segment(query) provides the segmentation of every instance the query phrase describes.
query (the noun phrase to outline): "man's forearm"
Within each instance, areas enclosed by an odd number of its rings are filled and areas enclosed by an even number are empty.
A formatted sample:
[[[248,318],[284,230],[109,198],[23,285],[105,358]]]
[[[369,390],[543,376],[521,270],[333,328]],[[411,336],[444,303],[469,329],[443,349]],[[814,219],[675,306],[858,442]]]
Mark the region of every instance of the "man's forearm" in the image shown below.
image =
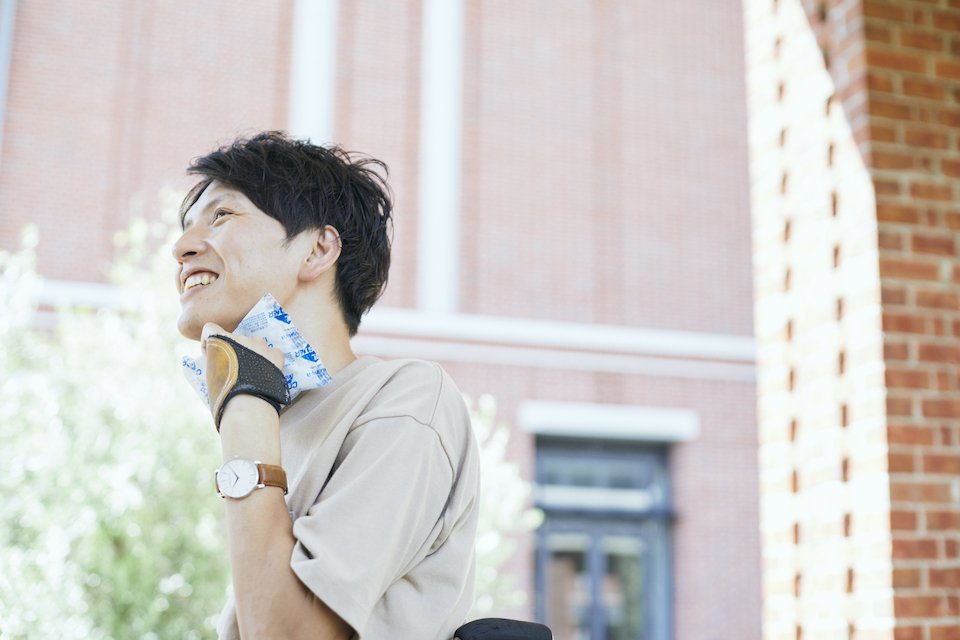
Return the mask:
[[[267,486],[239,500],[226,499],[226,507],[229,549],[239,628],[244,639],[281,638],[348,638],[352,632],[349,626],[306,588],[289,566],[296,540],[281,488]],[[249,396],[237,396],[230,401],[223,414],[220,431],[224,462],[237,456],[281,466],[278,418],[275,409],[262,400]]]

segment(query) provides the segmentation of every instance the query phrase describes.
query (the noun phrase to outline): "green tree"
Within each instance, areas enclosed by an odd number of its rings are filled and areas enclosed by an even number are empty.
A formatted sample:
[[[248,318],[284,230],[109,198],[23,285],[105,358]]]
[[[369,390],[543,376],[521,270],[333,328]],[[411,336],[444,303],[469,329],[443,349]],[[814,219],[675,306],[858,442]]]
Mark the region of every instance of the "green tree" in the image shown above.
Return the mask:
[[[45,315],[37,313],[40,282],[34,270],[35,229],[27,229],[20,253],[0,253],[0,464],[8,472],[0,476],[0,638],[210,638],[229,583],[229,568],[219,520],[223,508],[213,488],[212,471],[219,463],[219,448],[210,419],[181,376],[178,355],[189,348],[174,326],[178,312],[168,246],[153,250],[165,240],[169,245],[176,199],[170,194],[164,208],[166,223],[137,222],[116,240],[127,249],[111,275],[119,292],[117,309],[58,308],[54,333],[42,329]]]
[[[539,526],[543,520],[543,512],[529,507],[531,484],[522,479],[518,464],[506,460],[505,454],[510,432],[507,425],[496,420],[496,401],[491,395],[482,395],[475,407],[468,397],[474,431],[480,444],[481,470],[480,514],[476,544],[477,572],[475,604],[467,618],[496,617],[527,602],[527,593],[516,585],[515,577],[503,570],[503,566],[516,552],[518,536],[526,534]]]

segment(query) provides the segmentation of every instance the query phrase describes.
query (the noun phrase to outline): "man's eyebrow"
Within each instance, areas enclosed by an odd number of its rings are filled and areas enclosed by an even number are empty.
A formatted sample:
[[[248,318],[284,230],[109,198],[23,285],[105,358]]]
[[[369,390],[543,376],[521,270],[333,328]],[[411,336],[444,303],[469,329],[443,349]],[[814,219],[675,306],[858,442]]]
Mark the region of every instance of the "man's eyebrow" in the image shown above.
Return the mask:
[[[202,212],[205,213],[214,207],[230,197],[229,194],[224,194],[214,198],[207,203]],[[185,214],[182,224],[182,230],[185,231],[195,223],[191,217],[188,221],[188,216]]]

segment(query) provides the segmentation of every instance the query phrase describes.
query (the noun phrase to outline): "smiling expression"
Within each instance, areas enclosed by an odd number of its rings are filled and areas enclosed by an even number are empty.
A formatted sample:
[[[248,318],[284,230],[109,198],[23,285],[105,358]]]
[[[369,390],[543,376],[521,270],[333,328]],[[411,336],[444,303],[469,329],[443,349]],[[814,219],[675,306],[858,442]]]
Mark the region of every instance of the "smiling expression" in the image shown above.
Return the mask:
[[[173,254],[178,263],[176,275],[182,311],[177,327],[185,337],[199,340],[204,323],[213,322],[232,332],[250,309],[268,292],[284,306],[296,290],[302,248],[299,242],[287,242],[285,229],[278,221],[265,214],[240,192],[213,181],[184,216],[184,233],[173,246]]]

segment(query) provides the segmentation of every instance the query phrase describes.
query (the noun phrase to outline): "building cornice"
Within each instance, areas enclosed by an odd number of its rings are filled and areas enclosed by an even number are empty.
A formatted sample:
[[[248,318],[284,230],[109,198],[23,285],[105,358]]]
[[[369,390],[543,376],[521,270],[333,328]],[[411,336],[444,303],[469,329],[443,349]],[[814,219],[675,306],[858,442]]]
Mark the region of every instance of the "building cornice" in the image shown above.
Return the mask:
[[[455,341],[603,352],[622,354],[687,358],[745,363],[755,363],[756,345],[752,336],[669,330],[488,315],[464,314],[432,314],[403,308],[375,308],[362,319],[360,335],[391,335],[412,338],[431,338]]]
[[[413,357],[431,360],[532,368],[744,382],[755,382],[755,340],[749,336],[658,329],[474,314],[443,314],[393,307],[375,308],[363,318],[359,334],[351,341],[355,352],[386,357]],[[55,306],[62,303],[100,308],[119,307],[119,291],[114,285],[54,280],[45,280],[38,299],[42,305]]]

